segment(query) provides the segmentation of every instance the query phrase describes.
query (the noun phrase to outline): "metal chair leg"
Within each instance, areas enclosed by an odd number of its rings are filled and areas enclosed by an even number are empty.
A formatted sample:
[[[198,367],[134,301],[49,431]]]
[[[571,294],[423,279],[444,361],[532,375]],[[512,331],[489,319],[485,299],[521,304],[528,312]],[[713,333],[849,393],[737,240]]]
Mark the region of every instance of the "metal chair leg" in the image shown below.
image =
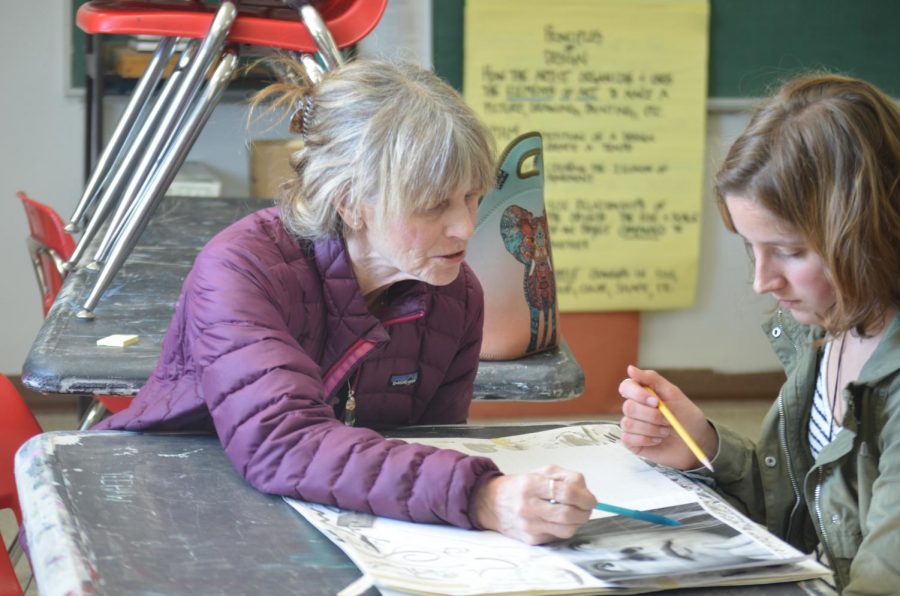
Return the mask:
[[[156,49],[144,73],[139,80],[123,113],[93,172],[65,230],[71,233],[78,232],[87,211],[98,195],[102,183],[112,169],[116,159],[127,145],[129,134],[146,108],[149,98],[161,79],[166,66],[174,53],[175,45],[175,38],[168,37],[162,39]]]
[[[172,143],[164,158],[164,163],[156,171],[134,205],[134,213],[125,221],[120,237],[113,247],[78,316],[83,319],[94,319],[93,311],[101,296],[136,243],[149,221],[150,217],[173,179],[177,171],[221,97],[231,78],[237,65],[237,57],[235,49],[227,48],[216,69]]]
[[[300,61],[303,66],[310,81],[315,84],[319,82],[325,74],[323,70],[312,55],[304,52],[300,57]]]
[[[38,283],[40,294],[43,297],[49,294],[49,280],[45,279],[44,271],[40,256],[40,252],[49,250],[46,246],[36,241],[33,237],[29,236],[26,240],[28,246],[29,254],[33,269]]]
[[[8,554],[12,564],[15,568],[24,553],[24,551],[19,540],[19,536],[18,531],[13,537],[8,549]]]
[[[19,533],[17,532],[13,537],[7,552],[10,560],[14,569],[18,566],[23,556],[24,551],[19,540]],[[22,593],[27,594],[33,580],[33,573],[30,572],[30,561],[29,564],[29,572],[27,575],[27,580],[22,588]],[[21,575],[21,572],[17,571],[17,575]]]
[[[195,56],[191,58],[174,95],[139,162],[136,169],[130,175],[130,179],[114,218],[111,222],[93,260],[104,263],[125,227],[125,216],[138,195],[143,193],[147,182],[180,128],[203,83],[204,76],[223,47],[232,24],[237,15],[236,5],[230,0],[223,0],[218,9],[207,34],[201,43]],[[174,164],[175,170],[181,164]]]
[[[315,43],[326,70],[331,70],[343,64],[344,60],[332,35],[317,9],[308,0],[282,0],[285,4],[297,10],[303,23],[309,32]]]
[[[177,67],[169,77],[153,104],[149,114],[135,133],[135,137],[126,150],[123,157],[112,172],[91,218],[87,224],[66,266],[68,270],[73,269],[83,257],[94,238],[106,219],[112,206],[118,201],[119,207],[110,225],[117,220],[119,210],[124,210],[123,187],[134,172],[138,161],[146,151],[147,142],[158,126],[178,87],[181,77],[181,71],[198,49],[199,41],[194,40],[183,51]]]
[[[140,138],[135,140],[119,166],[113,174],[112,180],[102,198],[98,211],[105,207],[105,214],[113,203],[117,204],[115,210],[109,218],[105,232],[101,240],[97,245],[91,262],[86,265],[87,269],[98,270],[103,259],[120,231],[125,217],[147,177],[149,167],[143,164],[151,158],[157,159],[165,146],[152,144],[154,137],[164,125],[167,113],[174,109],[175,99],[184,81],[185,73],[197,54],[200,44],[199,40],[192,40],[186,48],[157,100],[147,121],[140,131]],[[96,217],[89,224],[82,238],[83,241],[91,229]],[[78,246],[72,258],[79,257]]]
[[[336,68],[344,63],[343,58],[328,28],[317,9],[310,3],[303,3],[299,8],[300,15],[304,24],[310,33],[317,47],[319,55],[323,58],[325,64],[328,70]]]
[[[89,409],[82,420],[78,430],[84,431],[88,430],[101,420],[107,412],[106,408],[96,398],[92,403]]]

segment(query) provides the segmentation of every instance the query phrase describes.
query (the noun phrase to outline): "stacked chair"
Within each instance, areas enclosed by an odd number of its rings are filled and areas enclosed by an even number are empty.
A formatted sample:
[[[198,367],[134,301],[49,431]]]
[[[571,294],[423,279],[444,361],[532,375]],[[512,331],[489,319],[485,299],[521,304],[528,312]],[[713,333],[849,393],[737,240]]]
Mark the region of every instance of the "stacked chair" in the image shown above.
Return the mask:
[[[78,26],[88,34],[143,34],[163,36],[97,163],[66,229],[70,232],[82,231],[75,250],[63,266],[67,271],[82,265],[99,273],[78,315],[82,319],[92,319],[97,303],[137,241],[236,70],[239,54],[245,50],[290,53],[302,61],[312,81],[343,62],[340,49],[354,45],[374,28],[383,13],[387,0],[224,0],[212,4],[196,0],[93,0],[79,7],[76,19]],[[179,39],[188,41],[169,77],[163,76]]]

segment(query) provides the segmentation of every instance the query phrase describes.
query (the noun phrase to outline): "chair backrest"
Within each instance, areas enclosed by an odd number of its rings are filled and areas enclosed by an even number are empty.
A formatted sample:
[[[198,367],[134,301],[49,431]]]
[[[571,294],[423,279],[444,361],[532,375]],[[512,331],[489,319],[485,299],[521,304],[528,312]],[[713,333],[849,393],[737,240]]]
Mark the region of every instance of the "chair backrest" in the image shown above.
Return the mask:
[[[192,1],[159,3],[122,3],[94,0],[79,7],[76,16],[76,24],[87,34],[107,33],[112,34],[141,34],[201,38],[206,36],[216,8]],[[234,43],[279,48],[302,52],[316,52],[317,46],[310,33],[299,19],[297,11],[277,1],[257,2],[238,2],[238,15],[228,35],[228,41]],[[348,47],[365,37],[377,24],[385,9],[387,0],[320,0],[314,3],[339,48]]]
[[[74,250],[75,243],[72,237],[64,229],[64,222],[57,212],[51,207],[35,200],[19,190],[16,195],[22,203],[26,213],[31,237],[55,251],[64,259],[68,259]]]
[[[20,191],[16,193],[25,210],[30,233],[27,242],[32,263],[41,293],[43,313],[46,315],[62,285],[64,274],[61,266],[73,253],[75,246],[74,240],[64,229],[64,222],[57,212],[49,206],[37,201]]]
[[[14,456],[19,447],[28,439],[42,432],[41,428],[16,388],[5,375],[0,374],[0,429],[0,509],[12,509],[20,525],[22,517],[15,484],[13,462]]]

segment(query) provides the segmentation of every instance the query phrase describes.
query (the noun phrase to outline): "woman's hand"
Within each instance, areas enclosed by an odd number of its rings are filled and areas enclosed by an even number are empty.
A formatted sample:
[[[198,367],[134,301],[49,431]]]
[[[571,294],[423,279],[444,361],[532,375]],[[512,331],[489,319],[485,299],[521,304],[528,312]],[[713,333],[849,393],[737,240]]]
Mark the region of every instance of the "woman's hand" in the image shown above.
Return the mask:
[[[708,422],[703,412],[674,385],[656,372],[629,366],[627,370],[628,376],[619,386],[619,392],[624,399],[622,407],[623,416],[620,422],[622,443],[631,451],[654,462],[680,469],[691,469],[701,466],[700,462],[674,430],[656,406],[662,400],[707,456],[713,458],[718,448],[718,435]]]
[[[475,496],[473,521],[481,528],[495,530],[505,535],[529,544],[541,544],[557,539],[571,537],[580,526],[589,519],[593,507],[597,501],[587,488],[582,474],[551,465],[529,473],[499,476],[487,482]]]

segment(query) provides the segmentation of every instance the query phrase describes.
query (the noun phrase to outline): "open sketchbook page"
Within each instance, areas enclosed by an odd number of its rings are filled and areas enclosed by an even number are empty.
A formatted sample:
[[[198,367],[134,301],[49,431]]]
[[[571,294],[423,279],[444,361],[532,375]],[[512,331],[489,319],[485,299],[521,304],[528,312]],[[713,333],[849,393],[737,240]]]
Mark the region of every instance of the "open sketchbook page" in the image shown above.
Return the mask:
[[[527,545],[494,532],[470,531],[448,526],[410,523],[286,499],[295,508],[311,523],[332,540],[377,587],[415,594],[442,594],[455,595],[539,593],[595,593],[613,585],[596,578],[553,552]]]
[[[407,439],[493,458],[504,472],[521,472],[552,463],[583,472],[598,499],[633,509],[644,509],[681,520],[682,527],[663,526],[605,513],[590,521],[572,538],[536,548],[493,532],[468,531],[453,527],[409,523],[285,499],[310,522],[336,543],[379,588],[422,594],[622,593],[691,586],[788,581],[825,575],[827,569],[807,562],[805,557],[682,476],[664,474],[616,444],[618,429],[607,424],[569,427],[497,439]]]
[[[405,439],[408,441],[457,450],[470,455],[478,455],[491,458],[503,472],[509,474],[525,473],[550,463],[582,472],[588,488],[600,502],[643,511],[695,502],[699,499],[694,491],[679,486],[623,447],[618,441],[618,427],[603,424],[573,426],[527,434],[491,439],[429,438]],[[605,517],[613,514],[595,511],[591,517]]]

